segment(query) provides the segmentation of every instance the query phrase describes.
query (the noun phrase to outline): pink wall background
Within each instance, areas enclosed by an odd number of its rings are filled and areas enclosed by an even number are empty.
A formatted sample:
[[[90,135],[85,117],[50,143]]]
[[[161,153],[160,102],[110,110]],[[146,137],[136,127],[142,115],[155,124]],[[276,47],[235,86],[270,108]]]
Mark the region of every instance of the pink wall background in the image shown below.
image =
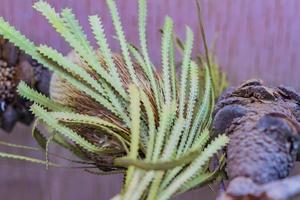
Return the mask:
[[[202,0],[204,20],[209,43],[212,43],[213,38],[217,36],[216,54],[221,66],[228,74],[231,83],[236,84],[253,77],[260,78],[271,84],[286,84],[300,89],[300,80],[297,78],[300,60],[299,36],[300,32],[300,2],[296,0],[245,0],[241,1],[229,0]],[[150,54],[155,62],[159,67],[160,59],[160,35],[158,30],[163,23],[163,17],[167,15],[171,16],[175,22],[176,31],[180,37],[184,39],[185,25],[190,25],[195,32],[197,43],[194,50],[197,51],[201,45],[197,24],[197,17],[194,0],[148,0],[149,9],[148,22],[148,35],[150,43]],[[9,21],[36,43],[46,43],[66,53],[69,49],[65,42],[59,37],[47,23],[45,19],[32,9],[33,0],[1,0],[0,15]],[[47,0],[58,10],[65,7],[72,8],[87,32],[91,36],[88,24],[87,15],[98,14],[103,18],[106,32],[110,39],[113,49],[118,50],[117,42],[113,40],[111,36],[115,35],[107,8],[104,0],[87,0],[83,1],[69,0]],[[138,43],[136,18],[137,10],[136,0],[119,1],[118,4],[128,40],[134,43]]]
[[[235,0],[202,0],[202,6],[205,22],[205,26],[209,44],[212,44],[213,38],[217,37],[216,50],[216,55],[222,69],[227,72],[231,84],[238,84],[242,81],[251,78],[260,78],[269,84],[277,85],[282,84],[289,85],[300,90],[300,81],[299,77],[300,67],[300,0],[245,0],[241,1]],[[120,176],[106,177],[97,177],[77,170],[55,169],[46,170],[42,167],[15,161],[0,160],[0,191],[1,199],[40,199],[66,200],[71,199],[107,199],[117,193],[120,187]],[[148,0],[148,33],[151,57],[159,68],[160,58],[160,36],[158,29],[163,25],[163,16],[168,15],[174,19],[176,31],[180,37],[184,37],[186,23],[195,31],[196,39],[195,51],[199,51],[202,46],[197,26],[197,15],[194,0]],[[45,19],[30,7],[34,0],[0,0],[0,14],[32,40],[37,43],[46,43],[67,54],[69,48],[47,23]],[[104,0],[47,0],[58,10],[65,7],[73,8],[80,21],[90,38],[91,34],[88,25],[87,15],[94,14],[99,14],[105,23],[105,29],[114,50],[118,51],[117,42],[112,39],[114,32],[106,5]],[[137,6],[135,0],[118,0],[119,10],[122,17],[127,39],[134,43],[138,44],[137,31]],[[6,139],[23,144],[34,145],[30,136],[30,129],[19,125],[10,137],[0,132],[0,139]],[[196,190],[177,198],[179,199],[214,199],[206,196],[208,189]],[[1,150],[8,150],[0,146]],[[215,194],[209,192],[210,196]]]

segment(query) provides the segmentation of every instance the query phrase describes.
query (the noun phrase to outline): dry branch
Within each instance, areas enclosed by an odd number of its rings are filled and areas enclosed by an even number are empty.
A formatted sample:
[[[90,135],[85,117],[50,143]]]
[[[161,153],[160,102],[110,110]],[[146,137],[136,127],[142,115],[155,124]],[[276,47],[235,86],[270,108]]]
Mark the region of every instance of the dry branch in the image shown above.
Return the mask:
[[[299,136],[300,130],[299,122],[300,116],[300,97],[295,91],[290,88],[284,87],[267,87],[263,85],[261,81],[251,80],[236,88],[229,88],[220,98],[216,106],[213,128],[216,134],[225,132],[230,138],[230,142],[227,148],[227,164],[226,171],[231,182],[225,193],[220,196],[219,200],[262,199],[269,199],[276,200],[287,199],[299,193],[300,188],[299,183],[293,185],[300,177],[285,179],[288,175],[295,162],[300,142]],[[286,187],[292,185],[294,187]]]

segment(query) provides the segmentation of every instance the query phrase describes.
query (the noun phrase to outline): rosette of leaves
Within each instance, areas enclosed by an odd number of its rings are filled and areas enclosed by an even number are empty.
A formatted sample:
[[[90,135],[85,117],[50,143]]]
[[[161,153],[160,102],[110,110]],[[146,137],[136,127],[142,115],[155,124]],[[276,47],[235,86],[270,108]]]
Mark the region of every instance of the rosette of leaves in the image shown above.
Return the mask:
[[[90,44],[86,36],[71,10],[67,8],[58,13],[46,2],[40,1],[34,4],[34,8],[41,13],[69,44],[75,52],[66,57],[54,49],[46,45],[37,46],[26,38],[12,26],[1,18],[0,23],[0,33],[20,48],[54,73],[50,86],[50,98],[45,97],[22,82],[18,87],[18,91],[23,97],[32,101],[31,110],[37,119],[33,131],[33,136],[44,150],[48,159],[48,148],[52,141],[71,151],[82,160],[81,163],[90,168],[91,164],[100,173],[126,172],[123,190],[115,199],[170,199],[173,195],[183,192],[212,180],[218,174],[219,170],[224,164],[224,159],[220,159],[219,166],[213,171],[209,171],[209,161],[228,141],[227,136],[221,135],[210,141],[209,130],[214,102],[214,90],[212,76],[212,70],[207,61],[203,63],[204,70],[200,69],[196,62],[191,59],[193,44],[193,33],[189,27],[186,28],[186,40],[183,46],[183,59],[180,75],[176,72],[173,42],[173,22],[170,17],[165,18],[161,43],[161,73],[157,72],[149,57],[146,36],[146,18],[147,10],[145,0],[138,0],[139,14],[138,21],[140,44],[140,49],[130,44],[126,39],[116,5],[114,0],[106,0],[121,49],[121,54],[113,54],[107,42],[100,17],[95,15],[89,17],[91,28],[97,42],[98,48],[94,49]],[[59,166],[51,162],[1,152],[0,156],[27,160],[48,165]],[[37,124],[41,124],[49,129],[48,134],[41,132],[38,128]],[[201,71],[205,74],[204,84],[200,83]],[[204,92],[200,94],[202,88]]]

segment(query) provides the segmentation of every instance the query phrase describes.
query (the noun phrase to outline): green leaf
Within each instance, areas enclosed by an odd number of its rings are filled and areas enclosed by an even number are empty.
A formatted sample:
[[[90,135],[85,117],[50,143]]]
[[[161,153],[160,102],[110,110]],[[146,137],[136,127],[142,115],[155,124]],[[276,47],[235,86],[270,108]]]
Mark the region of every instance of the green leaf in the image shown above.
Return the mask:
[[[123,199],[132,199],[131,196],[135,193],[137,185],[139,184],[139,180],[141,179],[142,171],[140,170],[134,170],[131,176],[130,177],[130,182],[128,182],[128,187],[126,187],[127,185],[125,184],[125,189],[126,193],[123,194]],[[129,169],[127,172],[127,176],[129,171]],[[128,177],[129,176],[125,177],[128,178]]]
[[[191,162],[201,154],[205,143],[207,140],[208,133],[207,129],[203,134],[203,137],[201,138],[201,142],[199,142],[196,148],[192,149],[191,149],[186,153],[179,157],[175,159],[173,159],[167,160],[166,154],[163,154],[163,156],[162,161],[149,162],[147,161],[139,160],[128,157],[126,157],[116,158],[114,163],[118,166],[127,167],[132,165],[136,167],[140,168],[144,170],[167,170],[172,169],[176,167],[185,165]],[[183,124],[181,124],[182,128]],[[173,149],[169,150],[172,151]]]
[[[185,153],[185,155],[190,155],[188,154],[196,155],[200,155],[203,150],[203,148],[206,144],[209,139],[209,131],[206,129],[199,135],[195,144],[192,149],[189,150],[190,153]],[[183,168],[182,166],[176,167],[170,171],[168,171],[164,178],[163,183],[162,181],[161,188],[164,189],[169,185],[169,184]],[[177,158],[183,157],[182,156],[182,155],[178,153],[176,154]],[[198,154],[197,152],[198,150]]]
[[[191,125],[195,112],[195,107],[197,96],[198,98],[199,82],[198,78],[199,76],[199,72],[198,67],[195,62],[192,61],[190,65],[190,90],[189,99],[187,103],[187,115],[185,123],[185,128],[184,132],[179,148],[179,152],[182,152],[185,148],[185,150],[189,148],[189,143],[187,143],[188,138],[194,138],[196,134],[196,132],[190,132]]]
[[[99,83],[93,78],[81,67],[77,65],[70,61],[66,58],[60,53],[53,49],[44,45],[43,45],[38,48],[41,54],[42,54],[58,64],[64,68],[65,70],[74,75],[75,78],[78,77],[83,80],[86,81],[91,89],[95,89],[99,94],[101,96],[103,96],[99,98],[104,98],[105,96],[105,92],[104,90],[108,91],[107,93],[113,105],[113,107],[109,106],[110,103],[105,100],[102,102],[107,102],[106,104],[108,109],[113,110],[117,109],[117,116],[119,116],[126,122],[130,121],[129,120],[123,108],[123,106],[119,100],[110,88],[107,88],[105,84],[104,86],[105,88],[102,87],[100,83]]]
[[[53,140],[54,137],[56,133],[54,131],[54,133],[50,135],[50,137],[46,140],[45,153],[46,167],[47,171],[49,167],[49,152],[50,144]]]
[[[162,171],[158,171],[158,173],[157,171],[153,180],[150,188],[148,194],[148,196],[147,200],[153,200],[157,199],[158,193],[162,178],[163,178],[164,174],[164,172]]]
[[[48,113],[51,115],[60,122],[61,122],[73,125],[87,126],[95,128],[100,131],[101,131],[102,134],[106,134],[118,140],[122,143],[126,142],[130,140],[129,138],[129,134],[127,130],[110,122],[108,122],[98,117],[75,113],[59,112],[50,112],[52,113]],[[126,150],[126,144],[124,147],[125,147]]]
[[[26,150],[36,151],[40,151],[40,149],[28,146],[20,145],[15,144],[6,142],[4,141],[0,141],[0,145],[9,147],[21,149]]]
[[[13,43],[26,53],[30,55],[40,63],[44,66],[53,71],[61,78],[66,80],[77,88],[81,91],[82,91],[105,107],[110,108],[111,107],[110,102],[109,102],[104,98],[97,94],[89,88],[84,85],[84,84],[77,80],[69,74],[63,71],[51,62],[39,54],[34,44],[25,37],[13,27],[11,26],[1,18],[0,19],[0,34],[2,35],[11,42]],[[113,108],[112,112],[116,113],[116,112]],[[44,4],[42,3],[41,8]]]
[[[21,81],[18,86],[17,91],[22,97],[28,100],[33,101],[38,104],[43,106],[51,110],[56,111],[67,110],[71,110],[68,108],[55,102],[44,95],[40,93],[35,90],[30,88],[25,82]]]
[[[177,176],[167,188],[159,194],[158,198],[162,200],[164,200],[168,199],[182,187],[186,182],[192,178],[201,170],[204,165],[218,150],[222,148],[229,142],[229,138],[225,135],[221,135],[213,141],[192,163],[192,164]]]
[[[173,23],[171,19],[172,18],[166,17],[164,26],[163,30],[162,43],[162,65],[164,90],[165,100],[165,104],[170,104],[172,99],[171,90],[171,78],[170,80],[171,67],[169,61],[169,54],[170,44],[172,41],[172,35]]]
[[[13,43],[26,53],[30,55],[35,59],[39,58],[38,52],[36,51],[34,43],[29,40],[23,35],[13,27],[1,17],[0,18],[0,35],[9,40],[9,41]]]
[[[141,67],[144,73],[147,75],[148,72],[147,71],[146,65],[145,61],[144,61],[142,56],[137,48],[132,44],[128,44],[128,48],[131,53],[133,57],[136,61]]]
[[[145,195],[145,191],[150,184],[153,179],[154,175],[155,175],[154,171],[148,171],[150,172],[146,172],[142,179],[137,186],[131,198],[131,200],[137,200],[141,199],[142,196]]]
[[[100,48],[101,53],[104,57],[107,64],[109,68],[109,70],[112,76],[116,81],[115,82],[115,86],[117,90],[124,99],[125,99],[129,98],[125,90],[122,85],[122,82],[118,73],[117,68],[114,62],[111,50],[110,49],[106,39],[101,20],[97,15],[95,15],[89,17],[89,21],[94,35],[98,45]]]
[[[167,160],[168,157],[172,157],[170,156],[173,155],[176,150],[177,146],[181,136],[184,129],[185,121],[185,119],[181,118],[180,118],[175,121],[175,125],[174,126],[167,142],[166,143],[165,148],[163,152],[162,158],[163,160]]]
[[[2,35],[11,42],[13,43],[26,53],[30,55],[40,63],[44,66],[53,71],[61,78],[66,80],[77,88],[81,91],[82,91],[94,99],[102,105],[103,105],[108,108],[110,108],[111,107],[109,102],[104,98],[100,96],[90,89],[84,85],[84,84],[77,80],[69,74],[63,71],[53,63],[51,62],[41,55],[39,53],[36,48],[34,44],[25,37],[13,27],[11,26],[1,18],[0,19],[0,34]],[[113,108],[113,110],[110,110],[115,113],[116,112]],[[41,7],[43,6],[42,4]]]
[[[49,114],[59,121],[64,122],[66,122],[76,124],[81,124],[92,125],[102,127],[102,126],[117,130],[118,132],[127,133],[127,130],[110,122],[109,122],[98,117],[81,114],[72,112],[50,112]]]
[[[225,155],[223,155],[219,160],[219,165],[214,171],[210,172],[202,173],[198,175],[197,175],[192,179],[186,183],[181,187],[180,192],[181,193],[185,192],[197,187],[200,187],[214,180],[218,176],[222,173],[222,169],[224,168],[225,164]]]
[[[93,52],[93,50],[84,32],[83,33],[83,29],[80,25],[78,21],[70,8],[66,8],[62,10],[61,15],[63,21],[65,26],[70,32],[82,46],[87,52]]]
[[[184,50],[184,54],[181,69],[181,79],[180,90],[179,109],[179,116],[184,116],[185,109],[186,97],[187,80],[190,62],[191,55],[193,44],[193,38],[194,38],[192,30],[188,27],[186,27],[186,41]]]
[[[138,88],[134,85],[130,85],[129,87],[130,103],[130,107],[129,107],[131,119],[131,125],[130,129],[131,133],[131,140],[130,151],[128,155],[128,157],[132,159],[136,159],[138,156],[139,143],[140,133],[140,119],[141,115],[140,110],[140,96]],[[127,187],[132,179],[133,171],[134,173],[134,167],[130,166],[127,171],[126,176],[125,188]]]
[[[155,68],[153,68],[150,59],[148,52],[146,35],[146,31],[147,5],[146,0],[139,0],[138,3],[139,6],[138,11],[139,36],[141,47],[143,57],[145,61],[146,69],[146,73],[151,85],[152,90],[154,93],[154,95],[158,109],[159,113],[160,111],[160,106],[161,106],[157,81],[156,81],[154,73],[155,73]]]
[[[47,113],[48,112],[41,107],[35,104],[31,106],[31,110],[36,116],[37,117],[45,123],[51,128],[56,131],[60,133],[88,151],[96,153],[104,153],[109,152],[108,150],[94,145],[90,143],[82,137],[72,130],[67,127],[63,126],[64,125],[59,124],[57,120]]]
[[[34,158],[20,155],[12,154],[8,153],[0,152],[0,157],[5,158],[7,158],[16,160],[20,160],[34,163],[39,164],[46,165],[46,161],[41,160]],[[51,166],[55,167],[59,167],[62,166],[54,163],[49,162],[51,163],[48,163],[50,167]]]
[[[194,122],[191,129],[190,133],[191,135],[188,139],[187,144],[186,142],[186,147],[188,147],[192,144],[194,140],[194,135],[195,137],[196,133],[201,132],[204,127],[205,127],[207,122],[208,122],[208,118],[210,118],[213,107],[213,99],[211,95],[212,95],[212,90],[211,79],[210,77],[208,68],[207,67],[205,71],[206,73],[205,79],[206,81],[205,86],[205,90],[204,97],[202,101],[201,105],[195,117]]]
[[[171,125],[176,115],[176,102],[175,104],[174,102],[169,105],[165,105],[163,108],[161,115],[161,119],[160,119],[158,131],[157,136],[155,141],[155,145],[153,151],[153,161],[157,161],[159,157],[164,146],[164,141],[166,137],[168,134],[167,132],[171,129]]]
[[[88,73],[81,67],[71,61],[56,50],[52,48],[45,45],[42,45],[38,47],[38,51],[44,56],[49,58],[50,59],[54,62],[55,62],[68,72],[74,75],[75,78],[77,78],[81,79],[87,83],[93,89],[94,89],[101,95],[105,94],[102,86]]]
[[[35,119],[32,129],[32,136],[43,150],[47,149],[46,148],[47,138],[41,133],[37,127],[39,123],[39,119]]]
[[[85,34],[77,31],[82,31],[81,28],[76,26],[77,23],[74,18],[70,12],[64,12],[65,21],[60,16],[48,3],[43,1],[40,1],[35,3],[33,7],[44,15],[49,22],[56,30],[73,48],[82,59],[86,63],[104,80],[106,80],[102,82],[103,88],[108,82],[111,87],[117,89],[113,86],[115,86],[115,81],[100,64],[98,59],[93,49],[89,46],[87,41],[82,44],[84,40]],[[68,18],[67,20],[71,20],[72,26],[66,25],[66,18]]]
[[[53,134],[53,141],[62,147],[68,150],[74,154],[75,155],[84,160],[85,158],[85,157],[79,149],[75,146],[71,144],[63,138],[58,134]],[[39,145],[43,150],[46,150],[47,142],[47,138],[41,133],[37,127],[40,121],[39,119],[36,119],[33,125],[32,131],[32,135]]]
[[[140,133],[140,119],[141,115],[140,110],[140,96],[138,88],[134,85],[130,85],[129,87],[130,101],[130,107],[131,125],[130,129],[131,133],[131,140],[130,153],[127,155],[131,158],[137,158],[138,154],[138,150]]]
[[[173,99],[177,99],[177,80],[175,59],[174,44],[174,34],[172,34],[172,38],[170,42],[169,54],[170,66],[170,76],[172,96]]]
[[[150,101],[148,97],[145,93],[146,92],[142,91],[140,92],[141,98],[141,100],[145,108],[148,120],[149,134],[149,139],[147,145],[147,149],[146,158],[147,160],[151,160],[152,157],[155,140],[156,133],[156,129],[154,115],[153,109],[151,105]]]
[[[112,18],[113,24],[115,28],[120,44],[122,52],[122,54],[129,72],[131,78],[134,84],[138,85],[138,81],[135,70],[134,69],[133,64],[130,57],[126,39],[125,36],[120,19],[119,14],[117,10],[116,4],[115,4],[114,0],[106,0],[106,2],[109,8]]]

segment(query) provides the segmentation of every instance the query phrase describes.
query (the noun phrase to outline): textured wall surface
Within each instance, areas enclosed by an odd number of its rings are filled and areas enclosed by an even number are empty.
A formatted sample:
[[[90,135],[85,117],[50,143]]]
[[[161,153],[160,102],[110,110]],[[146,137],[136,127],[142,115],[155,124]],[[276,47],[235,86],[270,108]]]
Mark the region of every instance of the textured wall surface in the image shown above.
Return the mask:
[[[300,0],[245,0],[241,1],[233,0],[203,0],[203,12],[209,45],[216,37],[216,56],[221,66],[228,74],[229,79],[232,84],[237,84],[244,80],[251,78],[260,78],[271,84],[283,84],[292,86],[300,90],[300,81],[298,77],[300,72],[300,11]],[[47,171],[42,167],[15,161],[0,160],[0,193],[1,199],[21,199],[28,200],[43,199],[64,200],[87,199],[91,200],[98,199],[107,199],[117,193],[120,188],[121,176],[105,177],[96,177],[74,169],[51,169]],[[158,30],[163,23],[163,16],[168,15],[174,19],[176,31],[180,37],[184,39],[185,25],[190,25],[195,32],[196,39],[195,51],[200,51],[202,46],[197,25],[197,17],[194,0],[148,0],[149,11],[148,20],[148,34],[150,46],[150,54],[158,68],[160,61],[160,35]],[[0,0],[0,14],[32,40],[37,43],[46,43],[66,53],[70,49],[39,14],[31,8],[33,0]],[[103,19],[106,32],[109,37],[109,41],[115,51],[119,50],[112,36],[115,35],[107,8],[104,0],[47,0],[58,10],[65,7],[73,8],[89,37],[91,36],[86,15],[99,14]],[[138,43],[136,14],[137,8],[135,0],[119,0],[118,4],[128,40],[134,43]],[[0,132],[0,138],[28,145],[33,145],[30,135],[30,129],[19,125],[10,137]],[[206,193],[201,190],[196,190],[177,198],[179,199],[213,199],[203,195],[215,195],[206,188]],[[1,150],[10,150],[1,147]]]

